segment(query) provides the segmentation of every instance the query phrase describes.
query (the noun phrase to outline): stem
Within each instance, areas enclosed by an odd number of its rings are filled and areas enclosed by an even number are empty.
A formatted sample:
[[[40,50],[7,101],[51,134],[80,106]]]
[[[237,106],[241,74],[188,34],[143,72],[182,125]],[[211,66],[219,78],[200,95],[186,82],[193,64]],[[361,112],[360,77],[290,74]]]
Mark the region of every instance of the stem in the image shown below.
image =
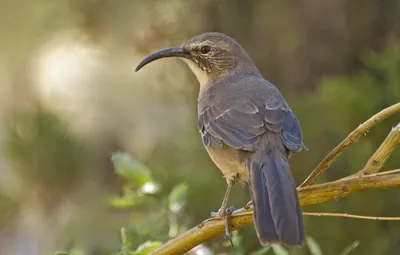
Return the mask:
[[[355,143],[365,134],[373,127],[391,115],[400,112],[400,103],[398,103],[385,109],[375,115],[362,124],[352,132],[333,150],[327,155],[300,186],[300,187],[304,187],[309,186],[315,183],[318,178],[324,173],[343,152],[351,145]]]

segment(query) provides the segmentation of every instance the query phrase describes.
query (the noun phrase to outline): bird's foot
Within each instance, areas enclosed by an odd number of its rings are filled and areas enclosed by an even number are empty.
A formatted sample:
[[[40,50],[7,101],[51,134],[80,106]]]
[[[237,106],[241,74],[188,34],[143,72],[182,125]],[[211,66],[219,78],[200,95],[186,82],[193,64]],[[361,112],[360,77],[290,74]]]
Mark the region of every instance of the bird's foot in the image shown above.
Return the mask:
[[[217,212],[213,212],[212,211],[211,216],[214,217],[208,220],[219,219],[223,219],[225,222],[225,229],[224,238],[225,240],[229,240],[233,248],[232,235],[232,234],[230,230],[230,217],[233,213],[235,210],[235,208],[234,207],[230,207],[225,210],[221,209]]]
[[[253,202],[251,201],[249,201],[244,208],[246,209],[244,210],[248,210],[252,209],[253,205]]]

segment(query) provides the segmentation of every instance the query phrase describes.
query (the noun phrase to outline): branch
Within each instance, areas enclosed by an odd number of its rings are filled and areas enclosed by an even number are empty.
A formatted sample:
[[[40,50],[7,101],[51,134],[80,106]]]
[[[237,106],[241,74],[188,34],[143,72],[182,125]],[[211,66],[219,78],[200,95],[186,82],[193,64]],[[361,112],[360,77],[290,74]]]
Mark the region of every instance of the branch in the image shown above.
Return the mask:
[[[356,175],[361,176],[379,172],[379,171],[383,166],[392,153],[400,144],[400,125],[399,123],[396,127],[395,126],[381,145],[376,151],[373,155],[368,161],[363,170],[359,171]]]
[[[400,221],[400,217],[381,217],[369,216],[357,215],[345,213],[327,213],[309,212],[303,212],[303,215],[312,216],[319,216],[338,217],[350,218],[361,219],[370,220],[389,221]]]
[[[400,103],[398,103],[385,109],[378,113],[362,124],[345,138],[335,149],[331,151],[313,171],[307,178],[299,187],[304,187],[312,185],[333,163],[349,146],[355,143],[365,134],[373,127],[391,115],[400,112]]]
[[[349,196],[363,190],[378,188],[387,188],[400,186],[400,170],[390,171],[391,175],[382,173],[369,176],[355,177],[326,183],[297,189],[300,201],[302,207],[336,200]],[[195,227],[166,243],[152,254],[155,255],[172,255],[183,254],[198,245],[216,236],[224,234],[224,220],[214,219],[201,224]],[[252,211],[245,211],[231,216],[230,223],[230,227],[232,231],[242,227],[253,223]]]

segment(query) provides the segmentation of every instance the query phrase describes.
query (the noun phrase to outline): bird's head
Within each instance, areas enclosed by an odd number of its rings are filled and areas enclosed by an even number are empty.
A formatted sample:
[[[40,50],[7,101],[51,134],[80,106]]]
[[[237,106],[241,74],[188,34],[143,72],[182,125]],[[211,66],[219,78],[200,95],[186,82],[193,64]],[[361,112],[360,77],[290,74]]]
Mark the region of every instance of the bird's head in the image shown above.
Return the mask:
[[[222,33],[211,32],[201,34],[194,37],[185,42],[181,46],[164,49],[153,54],[144,59],[137,67],[135,71],[139,70],[144,66],[153,61],[161,58],[170,57],[177,57],[183,60],[189,66],[200,82],[201,87],[205,87],[222,77],[237,72],[250,72],[259,73],[253,62],[241,46],[232,38]]]

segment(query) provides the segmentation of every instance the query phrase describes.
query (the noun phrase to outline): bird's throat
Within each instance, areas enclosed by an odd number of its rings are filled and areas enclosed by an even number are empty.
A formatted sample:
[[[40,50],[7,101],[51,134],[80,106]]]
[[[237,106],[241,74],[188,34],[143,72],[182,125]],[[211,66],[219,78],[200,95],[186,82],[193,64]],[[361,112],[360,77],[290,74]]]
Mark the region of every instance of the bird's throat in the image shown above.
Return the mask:
[[[204,70],[191,60],[182,58],[184,59],[181,59],[187,64],[195,75],[200,85],[200,94],[208,89],[213,82],[213,80],[211,76],[208,72]]]

